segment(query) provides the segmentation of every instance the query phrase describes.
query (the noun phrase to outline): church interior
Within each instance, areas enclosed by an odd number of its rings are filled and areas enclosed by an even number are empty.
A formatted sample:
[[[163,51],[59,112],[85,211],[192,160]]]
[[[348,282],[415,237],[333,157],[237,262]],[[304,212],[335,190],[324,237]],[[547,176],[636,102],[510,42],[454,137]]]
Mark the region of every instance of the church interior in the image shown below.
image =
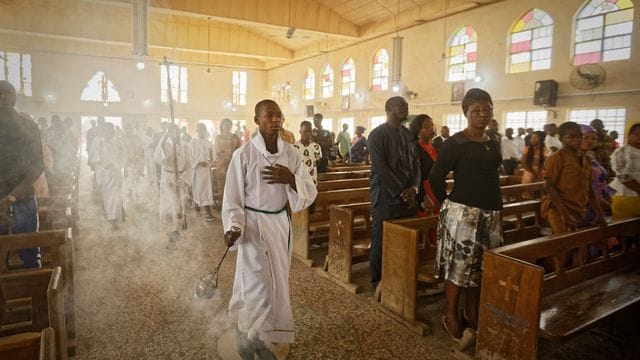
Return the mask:
[[[225,252],[222,200],[225,173],[210,155],[212,203],[201,210],[185,187],[174,238],[165,234],[159,168],[152,162],[169,122],[192,142],[203,131],[210,152],[230,155],[238,146],[213,140],[230,132],[244,145],[259,132],[256,103],[271,98],[282,110],[282,127],[299,141],[303,123],[321,114],[321,127],[336,135],[343,130],[352,136],[362,127],[367,135],[387,121],[386,100],[399,96],[407,102],[409,118],[427,113],[438,136],[445,125],[452,136],[468,127],[462,103],[465,92],[476,87],[490,93],[499,134],[509,128],[541,130],[570,121],[586,125],[596,118],[624,146],[640,117],[640,2],[625,0],[0,0],[0,78],[15,87],[15,112],[30,117],[57,148],[74,144],[74,159],[63,174],[51,175],[46,197],[38,199],[39,231],[0,235],[0,359],[241,359],[234,349],[235,317],[228,312],[236,278],[237,251]],[[369,267],[371,163],[348,165],[338,157],[329,163],[329,170],[318,176],[315,209],[291,214],[289,291],[296,341],[282,349],[273,344],[277,359],[640,359],[638,328],[640,317],[640,218],[613,220],[607,231],[594,227],[553,242],[540,214],[540,198],[526,198],[527,192],[543,192],[542,181],[523,188],[519,178],[502,174],[503,226],[513,240],[485,264],[483,283],[494,280],[500,290],[480,294],[480,321],[471,346],[451,336],[442,317],[445,301],[442,283],[421,267],[433,265],[436,216],[427,221],[384,226],[383,281],[376,290],[371,287]],[[93,164],[90,133],[102,120],[123,141],[102,158],[130,148],[124,139],[138,136],[141,170],[119,173],[118,224],[104,216],[111,211]],[[23,247],[41,249],[42,268],[25,270],[14,266]],[[591,238],[618,240],[596,260],[588,257]],[[545,327],[558,313],[566,321],[587,318],[559,335]],[[596,294],[588,281],[598,276],[625,284]],[[199,281],[214,270],[215,286],[207,296],[197,296]],[[548,263],[535,261],[526,250],[554,255],[556,272],[548,273]],[[69,118],[67,138],[46,128]],[[563,293],[560,284],[571,284],[572,293]],[[561,307],[580,298],[581,306]],[[179,163],[174,141],[173,162]],[[496,275],[487,279],[490,264]],[[56,173],[56,151],[51,144]]]

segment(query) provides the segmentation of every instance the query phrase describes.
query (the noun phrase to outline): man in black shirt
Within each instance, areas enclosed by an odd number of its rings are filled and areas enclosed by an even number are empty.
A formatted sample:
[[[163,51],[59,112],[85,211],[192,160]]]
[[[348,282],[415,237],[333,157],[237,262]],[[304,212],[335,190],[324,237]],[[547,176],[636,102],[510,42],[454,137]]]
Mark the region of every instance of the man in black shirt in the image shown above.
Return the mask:
[[[450,136],[450,131],[448,127],[446,126],[442,126],[441,128],[440,135],[434,138],[432,142],[433,145],[438,152],[439,150],[442,145]]]
[[[322,128],[322,124],[323,114],[318,113],[313,116],[313,121],[315,128],[313,132],[313,141],[317,143],[321,147],[322,153],[322,157],[317,165],[317,173],[323,173],[327,172],[329,162],[330,152],[333,142],[332,132]]]
[[[32,121],[19,115],[14,109],[16,98],[15,88],[8,81],[0,81],[0,234],[32,232],[37,231],[38,217],[33,185],[44,170],[44,165],[42,157],[42,147],[39,130],[36,124]],[[19,249],[18,252],[23,262],[23,267],[30,268],[40,267],[40,256],[38,247],[33,249]]]
[[[392,97],[385,103],[385,109],[387,116],[387,122],[377,127],[370,134],[366,144],[370,152],[371,162],[370,195],[372,208],[372,220],[373,234],[370,252],[370,267],[372,275],[372,286],[376,288],[381,279],[382,251],[382,226],[384,220],[397,219],[416,215],[417,207],[417,192],[420,179],[420,168],[416,140],[409,130],[401,124],[407,119],[408,111],[408,105],[403,97]]]

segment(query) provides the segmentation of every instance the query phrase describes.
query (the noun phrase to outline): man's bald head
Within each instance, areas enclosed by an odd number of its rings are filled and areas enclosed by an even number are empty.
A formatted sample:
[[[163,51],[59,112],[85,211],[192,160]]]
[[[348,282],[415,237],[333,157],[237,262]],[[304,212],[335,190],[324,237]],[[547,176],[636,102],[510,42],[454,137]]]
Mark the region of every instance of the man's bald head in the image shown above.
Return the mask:
[[[7,108],[14,108],[16,101],[16,91],[13,85],[7,81],[3,80],[0,83],[0,107]]]

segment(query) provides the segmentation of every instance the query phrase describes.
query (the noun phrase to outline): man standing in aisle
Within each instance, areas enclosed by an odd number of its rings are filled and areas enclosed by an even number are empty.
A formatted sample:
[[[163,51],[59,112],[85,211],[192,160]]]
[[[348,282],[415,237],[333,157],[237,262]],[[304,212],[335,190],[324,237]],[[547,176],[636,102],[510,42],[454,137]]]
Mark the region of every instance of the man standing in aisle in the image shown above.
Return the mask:
[[[283,116],[278,104],[271,100],[262,100],[255,107],[255,120],[259,131],[257,136],[234,152],[227,173],[222,210],[225,244],[238,250],[233,293],[229,308],[231,313],[237,313],[236,343],[238,352],[242,359],[254,359],[254,353],[261,359],[275,359],[275,355],[267,348],[264,342],[289,343],[294,342],[294,321],[291,310],[288,281],[292,251],[290,221],[287,212],[287,202],[293,212],[298,212],[309,206],[315,199],[317,191],[307,167],[303,165],[300,155],[293,146],[283,142],[279,135]]]
[[[418,186],[420,182],[420,167],[416,141],[413,135],[402,123],[408,118],[408,104],[404,98],[398,96],[390,98],[386,101],[385,108],[388,121],[372,130],[367,141],[367,145],[371,159],[370,193],[372,209],[372,227],[373,232],[370,253],[370,267],[372,275],[371,285],[375,289],[381,280],[382,272],[382,226],[384,221],[394,219],[415,216],[417,211],[417,202]]]
[[[191,162],[194,168],[193,170],[192,193],[196,211],[199,212],[202,206],[205,210],[205,221],[210,222],[215,219],[211,212],[211,207],[214,203],[213,194],[211,170],[212,154],[212,146],[207,129],[204,123],[199,123],[197,127],[197,137],[191,140],[190,147]]]
[[[317,169],[318,173],[324,173],[328,170],[330,151],[333,143],[332,139],[332,135],[330,131],[323,129],[322,123],[323,115],[318,113],[313,116],[313,121],[315,128],[313,135],[313,141],[321,146],[322,152],[322,159],[319,161]]]

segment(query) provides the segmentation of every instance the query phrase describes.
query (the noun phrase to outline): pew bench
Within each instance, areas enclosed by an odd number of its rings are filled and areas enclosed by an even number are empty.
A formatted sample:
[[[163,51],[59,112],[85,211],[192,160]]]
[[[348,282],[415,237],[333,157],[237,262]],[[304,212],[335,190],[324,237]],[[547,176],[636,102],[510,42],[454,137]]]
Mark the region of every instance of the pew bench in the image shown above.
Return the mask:
[[[53,329],[49,327],[40,332],[31,332],[18,334],[0,338],[0,359],[23,360],[56,360],[54,333]]]
[[[62,272],[60,266],[52,269],[36,269],[0,275],[0,337],[9,336],[32,332],[37,332],[50,327],[55,331],[54,341],[58,359],[67,359],[67,341],[63,294]]]
[[[529,239],[536,238],[542,236],[542,219],[540,211],[540,200],[527,200],[519,202],[504,205],[501,211],[502,227],[502,233],[505,246],[506,245]]]
[[[315,202],[315,210],[313,214],[309,214],[308,208],[296,213],[292,213],[293,254],[310,267],[313,263],[309,255],[311,244],[320,244],[326,242],[328,239],[330,224],[330,209],[331,205],[343,204],[360,203],[369,201],[369,187],[363,188],[334,190],[318,192]]]
[[[346,171],[336,172],[318,173],[318,181],[340,180],[340,179],[369,178],[370,174],[370,170],[362,170],[358,171]]]
[[[562,341],[619,311],[640,303],[640,217],[611,222],[606,229],[594,228],[530,240],[492,250],[485,254],[476,355],[477,359],[536,359],[538,335],[553,342]],[[600,249],[599,256],[589,256],[589,247]],[[613,236],[618,240],[619,245],[613,245],[608,240]]]
[[[369,261],[369,251],[372,234],[371,217],[371,206],[369,202],[344,205],[331,205],[330,210],[330,229],[329,234],[328,253],[323,267],[315,269],[317,273],[353,293],[357,293],[359,289],[358,285],[351,282],[352,276],[352,264]]]
[[[369,170],[371,169],[371,165],[361,164],[353,164],[355,165],[334,166],[329,166],[327,170],[327,172],[335,172],[354,171]]]
[[[364,178],[345,179],[331,180],[319,181],[317,185],[317,189],[319,192],[324,191],[335,190],[348,189],[369,187],[369,178]]]
[[[409,218],[383,222],[382,267],[382,280],[378,285],[379,297],[378,302],[372,302],[380,310],[395,320],[406,326],[421,336],[429,332],[429,326],[416,318],[417,289],[419,284],[433,285],[439,283],[435,276],[435,268],[434,264],[437,247],[430,242],[430,234],[437,229],[438,216],[429,216],[422,218]]]
[[[76,340],[75,331],[75,315],[73,262],[72,249],[73,239],[71,229],[61,230],[51,230],[33,233],[25,233],[0,236],[0,259],[5,259],[9,258],[9,262],[5,261],[0,261],[0,274],[7,274],[24,272],[19,258],[16,253],[18,249],[40,247],[42,254],[42,267],[52,269],[58,266],[62,268],[62,273],[63,279],[66,285],[64,289],[64,311],[66,326],[67,345],[66,348],[69,356],[74,356]]]
[[[537,182],[533,183],[521,184],[501,186],[501,193],[503,200],[503,204],[506,204],[515,202],[519,202],[527,200],[541,199],[543,192],[544,182]]]

